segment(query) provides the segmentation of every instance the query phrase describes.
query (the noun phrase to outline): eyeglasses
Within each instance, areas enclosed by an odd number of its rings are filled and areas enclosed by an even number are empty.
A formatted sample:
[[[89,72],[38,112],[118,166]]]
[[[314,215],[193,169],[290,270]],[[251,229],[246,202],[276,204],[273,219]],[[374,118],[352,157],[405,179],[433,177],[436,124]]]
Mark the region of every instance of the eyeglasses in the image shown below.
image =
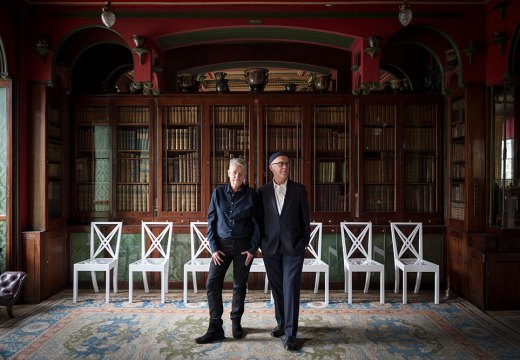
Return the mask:
[[[286,166],[284,167],[288,167],[290,166],[290,162],[289,162],[279,161],[281,162],[272,163],[272,165],[276,165],[281,168],[281,167]]]

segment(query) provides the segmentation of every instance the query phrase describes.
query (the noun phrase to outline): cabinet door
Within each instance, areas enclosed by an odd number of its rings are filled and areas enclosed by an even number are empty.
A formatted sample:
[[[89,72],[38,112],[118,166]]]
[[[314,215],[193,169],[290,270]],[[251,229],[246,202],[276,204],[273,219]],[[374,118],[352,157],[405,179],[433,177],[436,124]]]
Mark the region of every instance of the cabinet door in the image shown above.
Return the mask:
[[[411,216],[416,215],[425,214],[431,220],[433,220],[431,215],[438,213],[438,181],[439,177],[437,173],[438,153],[438,132],[437,123],[439,111],[439,106],[435,104],[405,104],[403,113],[404,121],[404,144],[403,148],[404,154],[403,172],[404,184],[404,211]]]
[[[108,218],[111,207],[111,195],[110,191],[111,177],[111,133],[108,103],[93,105],[77,105],[75,113],[75,141],[76,146],[75,169],[75,184],[74,213],[81,218]]]
[[[227,173],[230,158],[244,158],[248,164],[248,173],[249,183],[252,183],[253,166],[252,159],[250,155],[250,106],[246,104],[244,105],[210,105],[211,137],[210,160],[210,185],[212,191],[215,186],[229,182]]]
[[[290,167],[289,172],[289,178],[294,181],[302,183],[303,179],[302,170],[303,170],[302,149],[302,120],[303,112],[302,105],[280,104],[264,104],[262,108],[263,137],[261,142],[262,148],[262,153],[265,165],[262,177],[263,183],[269,182],[272,178],[272,174],[267,163],[271,154],[278,151],[283,151],[289,154]]]
[[[396,133],[397,103],[387,103],[363,102],[361,106],[360,135],[361,157],[360,162],[361,188],[360,186],[361,198],[360,208],[363,213],[396,213]],[[373,216],[367,214],[370,218]]]
[[[150,102],[143,102],[134,101],[127,103],[116,103],[113,109],[116,129],[116,152],[115,163],[116,167],[115,200],[115,217],[118,218],[126,216],[130,217],[134,216],[139,220],[151,215],[153,195],[151,179],[153,178],[153,160],[151,151],[153,147],[153,130],[152,126],[153,112]]]
[[[201,183],[201,166],[202,160],[201,149],[202,145],[201,138],[201,105],[179,104],[175,105],[163,104],[159,108],[162,129],[161,142],[160,146],[162,159],[161,164],[161,172],[162,188],[160,195],[161,212],[163,215],[182,212],[200,212],[202,188]]]
[[[349,185],[350,149],[350,136],[349,132],[350,118],[350,106],[344,105],[313,105],[312,159],[313,168],[311,176],[311,187],[312,191],[311,202],[311,211],[316,212],[341,213],[350,212],[349,201]]]

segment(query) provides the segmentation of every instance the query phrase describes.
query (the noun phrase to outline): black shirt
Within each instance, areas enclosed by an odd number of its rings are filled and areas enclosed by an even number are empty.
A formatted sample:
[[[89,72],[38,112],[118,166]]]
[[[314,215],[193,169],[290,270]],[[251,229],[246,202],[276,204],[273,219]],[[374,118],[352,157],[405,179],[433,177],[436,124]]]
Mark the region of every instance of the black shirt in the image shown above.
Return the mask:
[[[231,186],[229,184],[216,187],[213,192],[208,212],[208,240],[212,252],[219,250],[217,244],[217,239],[222,240],[230,239],[234,240],[241,239],[251,240],[251,245],[248,251],[254,255],[259,246],[260,238],[260,232],[258,223],[259,209],[260,203],[256,191],[246,185],[242,185],[240,189],[235,192],[232,191]]]

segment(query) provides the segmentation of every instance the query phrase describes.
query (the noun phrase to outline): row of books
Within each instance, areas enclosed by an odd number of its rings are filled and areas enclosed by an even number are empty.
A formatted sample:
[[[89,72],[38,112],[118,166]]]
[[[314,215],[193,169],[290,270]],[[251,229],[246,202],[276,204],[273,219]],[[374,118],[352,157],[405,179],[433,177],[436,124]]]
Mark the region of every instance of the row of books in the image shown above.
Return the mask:
[[[302,112],[301,107],[297,106],[264,106],[265,117],[265,121],[266,125],[271,125],[294,124],[300,124],[301,120]]]
[[[451,138],[453,139],[463,137],[465,136],[465,124],[463,123],[456,123],[451,125]]]
[[[80,124],[109,124],[109,111],[108,107],[100,106],[79,106],[76,110],[76,122]]]
[[[79,128],[77,132],[77,146],[80,151],[87,150],[91,151],[96,150],[110,150],[110,130],[108,126],[102,125],[98,126],[83,128]]]
[[[363,145],[365,150],[370,151],[395,151],[395,129],[392,127],[367,127],[363,129]]]
[[[148,150],[149,144],[149,128],[141,128],[137,129],[118,129],[118,150]]]
[[[436,207],[435,201],[436,197],[436,188],[432,185],[409,185],[405,187],[405,211],[412,212],[436,212],[435,206]]]
[[[130,158],[120,158],[118,161],[118,181],[125,183],[145,183],[149,181],[149,177],[150,167],[148,158],[143,159],[134,154],[130,154]]]
[[[164,106],[163,109],[163,115],[166,120],[167,124],[199,124],[199,106]]]
[[[369,125],[394,125],[396,121],[396,115],[397,107],[393,105],[369,105],[365,106],[363,116],[363,123]]]
[[[58,125],[50,124],[48,128],[48,136],[51,138],[57,139],[61,139],[62,137],[62,130],[60,126]]]
[[[110,179],[110,172],[111,162],[109,158],[77,158],[76,161],[76,181],[81,183],[82,182],[95,182],[100,184],[104,183],[108,183]]]
[[[200,197],[199,185],[169,185],[165,188],[163,188],[162,197],[162,201],[163,211],[200,211],[200,205],[199,201]]]
[[[453,184],[452,182],[451,187],[451,201],[463,202],[464,200],[464,185],[463,183],[459,183]]]
[[[77,186],[76,205],[77,211],[101,212],[105,212],[110,210],[109,192],[109,188],[108,184],[95,183],[97,184],[82,184]]]
[[[465,159],[464,154],[464,144],[456,143],[455,144],[451,144],[451,160],[454,161],[462,161]]]
[[[411,155],[407,154],[405,158],[404,175],[405,179],[405,183],[431,183],[435,181],[436,177],[435,171],[436,167],[435,159],[431,156],[423,154],[417,154]]]
[[[425,104],[423,105],[407,105],[404,110],[405,116],[405,126],[430,126],[434,127],[438,116],[438,108],[434,105]]]
[[[428,151],[433,152],[436,148],[436,132],[434,128],[410,128],[406,128],[404,133],[405,137],[405,145],[407,151]]]
[[[463,221],[464,219],[464,214],[465,212],[463,203],[452,203],[450,209],[451,209],[450,214],[451,218],[456,220],[460,220]]]
[[[340,151],[345,149],[345,139],[346,137],[344,132],[339,132],[335,130],[328,128],[317,128],[316,147],[316,151]]]
[[[121,184],[117,186],[117,211],[125,212],[126,211],[145,212],[149,212],[149,186],[146,184]]]
[[[395,212],[395,191],[393,185],[365,185],[364,188],[363,199],[364,197],[364,210],[371,212]]]
[[[316,125],[344,125],[346,118],[346,108],[343,106],[316,106],[314,109],[314,117]]]
[[[164,159],[163,165],[166,167],[163,172],[163,181],[168,183],[175,182],[187,182],[196,183],[200,182],[200,162],[198,153],[187,153],[189,154],[184,154],[171,158]]]
[[[342,186],[338,185],[329,185],[325,186],[317,186],[316,190],[316,194],[314,202],[314,211],[339,212],[343,212],[347,211],[348,191],[345,195],[345,190]]]
[[[340,182],[344,183],[347,182],[347,172],[346,167],[344,162],[328,161],[317,161],[317,172],[316,179],[317,183],[331,183]]]
[[[200,148],[200,130],[198,126],[188,126],[190,127],[174,128],[170,128],[163,130],[162,137],[163,135],[163,147],[167,150],[190,150],[194,151]]]
[[[51,161],[48,165],[48,177],[53,178],[61,178],[62,176],[62,164],[60,163],[51,163]]]
[[[118,108],[118,124],[148,124],[150,119],[149,118],[149,108],[140,106],[122,106]]]
[[[47,146],[48,160],[50,161],[61,162],[62,160],[63,153],[62,152],[62,145],[61,143],[51,142],[47,142]]]
[[[465,177],[465,165],[463,164],[452,164],[451,169],[451,179],[464,179]]]
[[[228,105],[230,106],[214,106],[212,109],[212,115],[213,123],[217,125],[243,125],[247,123],[247,119],[249,118],[248,109],[246,106]]]
[[[377,160],[379,159],[365,159],[363,166],[363,170],[364,180],[365,183],[395,183],[395,163],[393,158],[387,157],[388,158]]]
[[[272,149],[278,149],[275,151],[284,150],[294,151],[301,147],[300,141],[301,139],[300,129],[294,128],[287,128],[283,127],[281,128],[270,128],[268,134],[268,147]]]
[[[248,149],[249,145],[249,132],[247,129],[227,128],[216,128],[214,137],[211,138],[216,150],[227,150],[244,149]]]

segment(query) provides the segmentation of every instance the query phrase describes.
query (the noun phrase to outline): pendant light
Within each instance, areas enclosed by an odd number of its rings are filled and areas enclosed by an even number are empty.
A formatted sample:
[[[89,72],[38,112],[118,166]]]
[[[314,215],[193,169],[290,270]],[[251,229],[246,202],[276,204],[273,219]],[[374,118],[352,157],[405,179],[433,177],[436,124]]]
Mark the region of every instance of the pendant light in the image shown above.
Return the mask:
[[[411,22],[413,14],[410,6],[406,0],[403,0],[403,3],[399,6],[399,10],[398,17],[400,23],[404,26],[406,26]]]
[[[111,5],[111,1],[109,0],[108,0],[105,5],[102,9],[101,19],[104,25],[109,28],[113,26],[115,24],[116,18],[114,11],[114,10]]]

